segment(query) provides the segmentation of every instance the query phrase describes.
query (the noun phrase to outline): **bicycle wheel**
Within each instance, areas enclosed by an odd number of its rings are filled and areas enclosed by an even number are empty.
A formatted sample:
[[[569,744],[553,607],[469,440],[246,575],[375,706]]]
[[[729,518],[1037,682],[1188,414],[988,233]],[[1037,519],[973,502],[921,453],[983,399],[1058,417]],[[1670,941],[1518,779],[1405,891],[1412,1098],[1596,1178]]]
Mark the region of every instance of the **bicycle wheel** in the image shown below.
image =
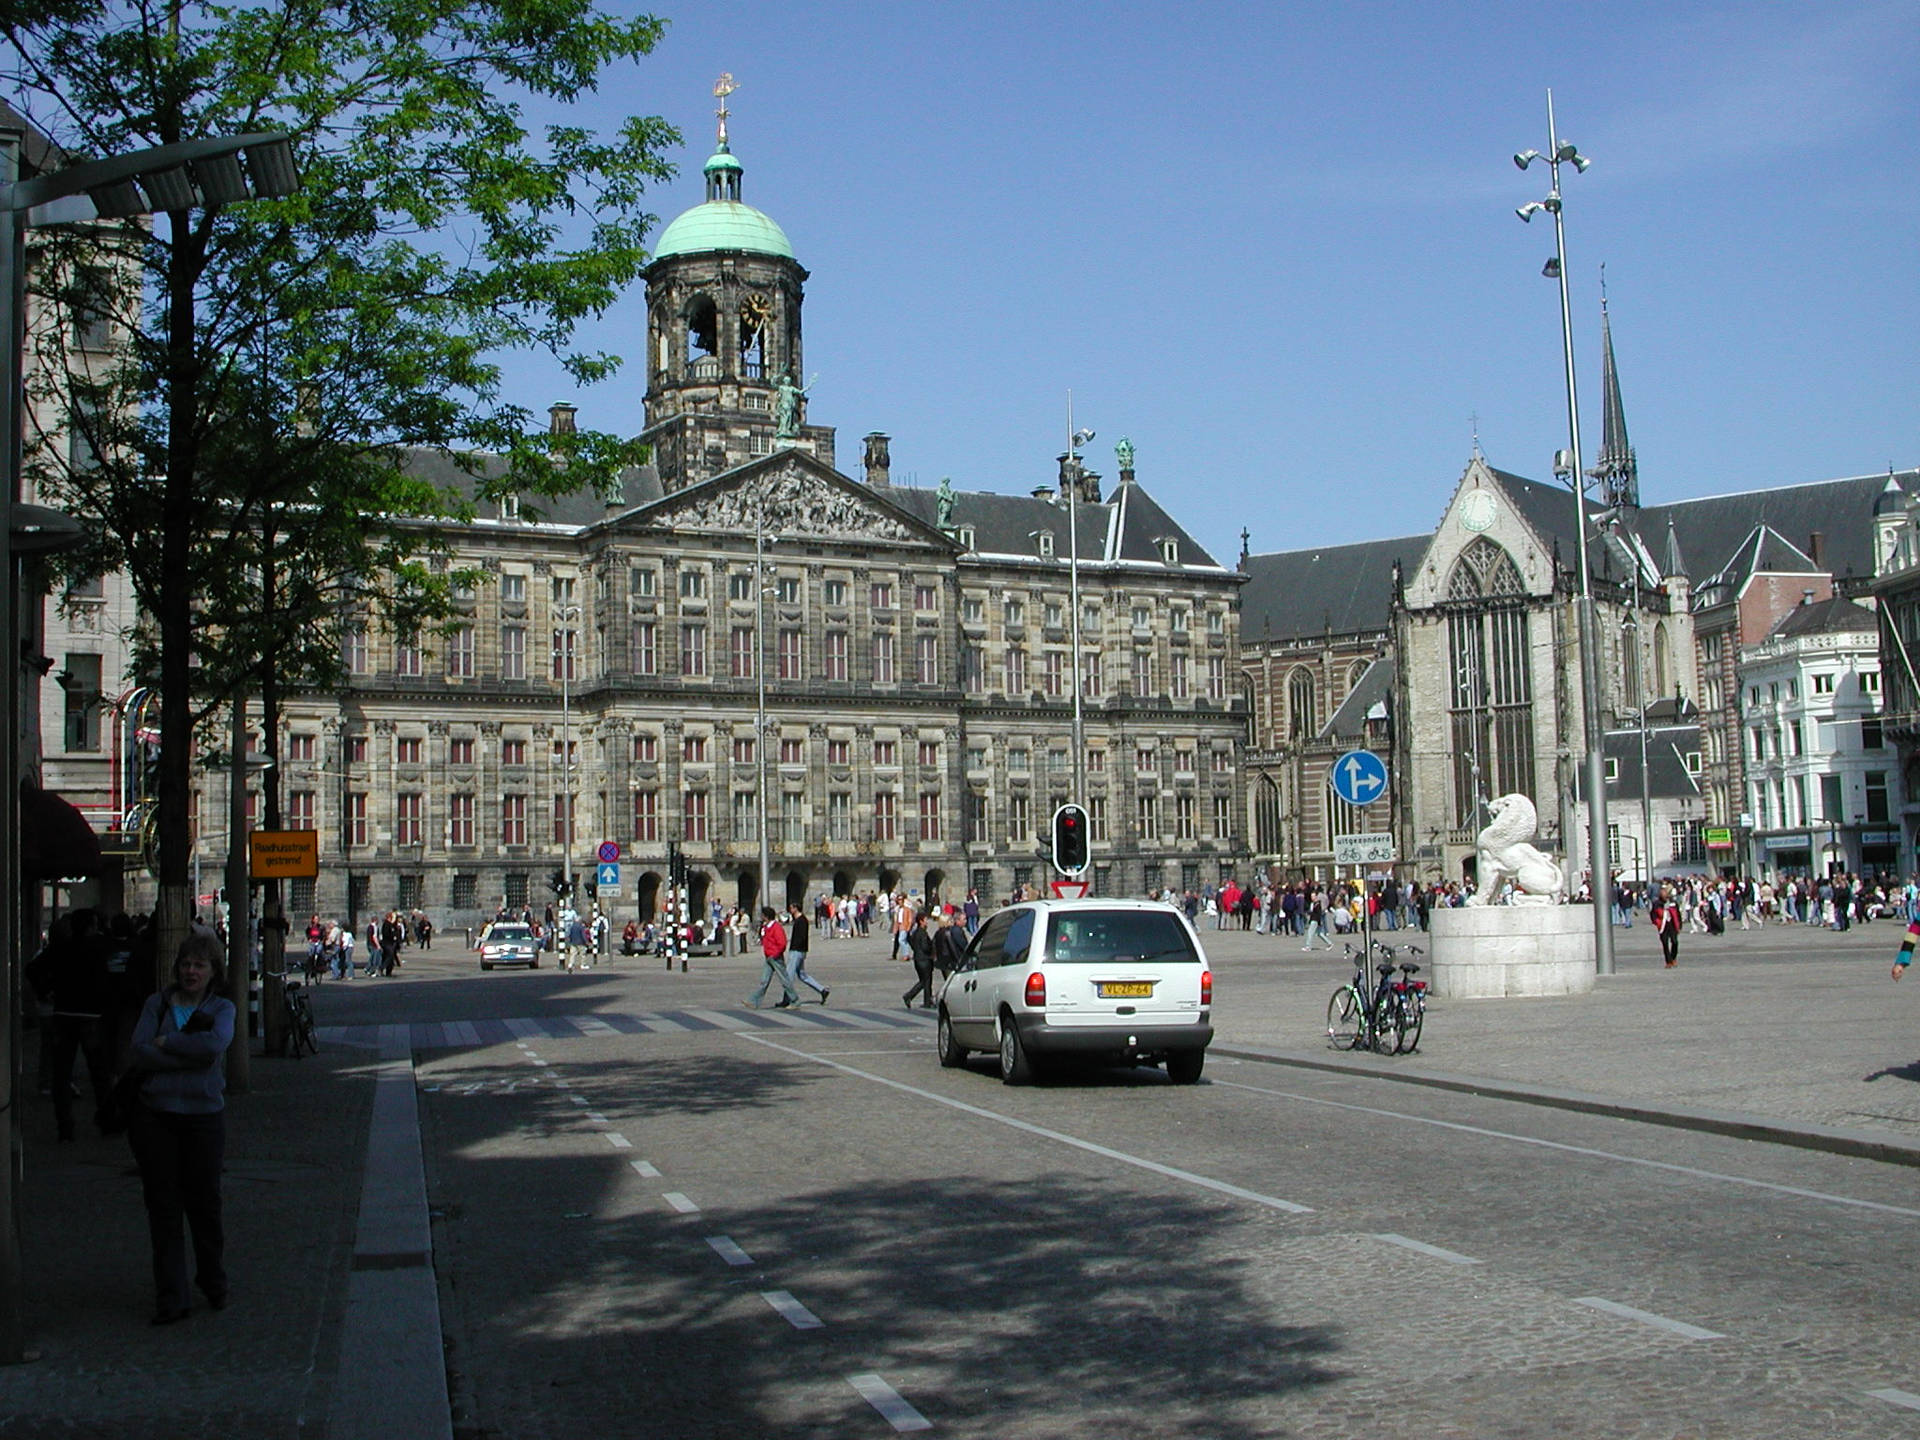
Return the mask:
[[[1408,1054],[1415,1052],[1420,1039],[1424,1020],[1425,1000],[1417,995],[1411,995],[1404,1001],[1402,1009],[1402,1022],[1397,1053]]]
[[[1354,1049],[1360,1042],[1364,1026],[1364,1019],[1358,994],[1351,985],[1337,989],[1329,999],[1327,1015],[1327,1031],[1331,1044],[1338,1049]]]
[[[287,1007],[288,1042],[294,1059],[301,1058],[304,1049],[311,1051],[315,1049],[312,1017],[304,999],[296,998],[289,1001]]]
[[[1370,1035],[1371,1047],[1376,1053],[1385,1054],[1397,1053],[1404,1021],[1404,1009],[1401,997],[1396,993],[1390,991],[1378,998],[1374,1018],[1375,1022]]]

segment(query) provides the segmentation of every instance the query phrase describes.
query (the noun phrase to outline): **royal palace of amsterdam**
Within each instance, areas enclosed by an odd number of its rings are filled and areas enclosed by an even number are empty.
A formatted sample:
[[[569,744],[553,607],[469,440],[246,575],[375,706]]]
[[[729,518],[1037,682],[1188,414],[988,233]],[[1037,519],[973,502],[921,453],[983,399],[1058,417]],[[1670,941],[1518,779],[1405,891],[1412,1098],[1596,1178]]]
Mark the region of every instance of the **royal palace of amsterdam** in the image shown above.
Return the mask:
[[[288,701],[281,749],[287,825],[321,832],[322,875],[288,895],[291,915],[422,907],[448,925],[550,897],[549,879],[565,861],[585,880],[603,843],[620,846],[622,892],[604,908],[645,919],[661,909],[672,845],[686,858],[693,906],[758,904],[762,774],[773,901],[877,890],[996,900],[1051,877],[1041,846],[1055,806],[1076,797],[1090,813],[1095,894],[1197,887],[1245,865],[1237,761],[1246,726],[1236,645],[1237,570],[1218,564],[1147,494],[1123,440],[1110,490],[1077,454],[1044,460],[1046,484],[1013,492],[893,486],[887,435],[867,434],[859,479],[838,469],[834,428],[810,422],[801,388],[804,269],[776,221],[742,201],[742,168],[723,135],[704,169],[707,198],[665,227],[646,273],[648,465],[628,474],[623,495],[493,507],[449,536],[452,565],[486,572],[461,602],[471,618],[448,638],[413,647],[372,628],[349,644],[344,688]],[[1076,589],[1084,753],[1073,757]],[[450,462],[421,459],[436,478],[463,483]],[[215,778],[200,798],[202,815],[223,804]],[[572,407],[554,406],[552,424],[571,426]],[[573,755],[571,805],[560,765]]]

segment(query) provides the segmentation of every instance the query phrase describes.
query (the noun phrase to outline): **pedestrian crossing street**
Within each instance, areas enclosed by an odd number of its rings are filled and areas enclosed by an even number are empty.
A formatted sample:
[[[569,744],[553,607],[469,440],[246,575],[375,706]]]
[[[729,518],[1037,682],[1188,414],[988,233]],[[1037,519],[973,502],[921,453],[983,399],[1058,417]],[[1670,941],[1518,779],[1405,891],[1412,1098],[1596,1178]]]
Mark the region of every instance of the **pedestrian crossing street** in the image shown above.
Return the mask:
[[[412,1023],[396,1025],[320,1026],[317,1033],[322,1044],[371,1049],[400,1041],[413,1051],[486,1047],[525,1040],[705,1032],[926,1030],[932,1026],[932,1011],[907,1013],[805,1005],[786,1010],[724,1010],[697,1008],[628,1014],[600,1012],[590,1014]]]

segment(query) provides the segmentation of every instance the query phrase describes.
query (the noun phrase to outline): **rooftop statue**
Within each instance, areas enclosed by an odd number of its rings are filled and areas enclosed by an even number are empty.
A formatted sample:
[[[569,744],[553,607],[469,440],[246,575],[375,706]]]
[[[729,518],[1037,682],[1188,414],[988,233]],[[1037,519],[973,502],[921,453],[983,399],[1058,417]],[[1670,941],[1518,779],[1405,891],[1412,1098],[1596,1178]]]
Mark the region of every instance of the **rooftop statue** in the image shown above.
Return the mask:
[[[955,504],[955,496],[950,477],[943,477],[938,490],[937,522],[940,529],[945,530],[952,528]]]

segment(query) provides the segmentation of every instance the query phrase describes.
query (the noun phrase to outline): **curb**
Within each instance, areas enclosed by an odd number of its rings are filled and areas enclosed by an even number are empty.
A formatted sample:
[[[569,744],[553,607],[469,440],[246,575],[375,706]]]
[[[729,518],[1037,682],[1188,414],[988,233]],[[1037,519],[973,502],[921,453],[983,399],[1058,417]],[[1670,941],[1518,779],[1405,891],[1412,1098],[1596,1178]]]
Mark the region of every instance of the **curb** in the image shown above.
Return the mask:
[[[1798,1125],[1746,1113],[1671,1106],[1475,1077],[1374,1068],[1363,1062],[1247,1046],[1214,1044],[1210,1049],[1213,1054],[1251,1061],[1383,1080],[1472,1095],[1825,1152],[1886,1163],[1920,1168],[1920,1147],[1871,1131],[1804,1124]]]

